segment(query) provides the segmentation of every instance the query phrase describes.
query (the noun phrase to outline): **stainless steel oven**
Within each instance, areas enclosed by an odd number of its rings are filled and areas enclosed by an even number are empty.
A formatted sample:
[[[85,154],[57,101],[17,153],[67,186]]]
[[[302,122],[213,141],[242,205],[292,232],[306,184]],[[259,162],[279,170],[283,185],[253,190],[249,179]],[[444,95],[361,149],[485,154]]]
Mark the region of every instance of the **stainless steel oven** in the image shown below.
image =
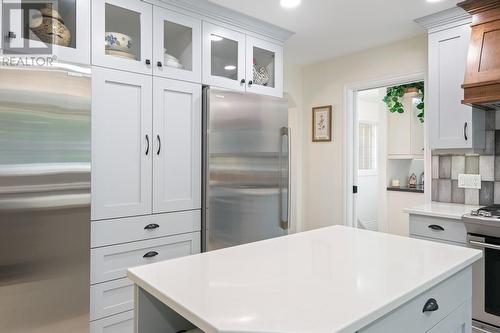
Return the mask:
[[[473,332],[488,333],[495,333],[500,332],[500,238],[485,236],[481,236],[474,234],[468,234],[468,240],[469,246],[483,251],[483,258],[473,266],[473,298],[472,302],[473,306]]]

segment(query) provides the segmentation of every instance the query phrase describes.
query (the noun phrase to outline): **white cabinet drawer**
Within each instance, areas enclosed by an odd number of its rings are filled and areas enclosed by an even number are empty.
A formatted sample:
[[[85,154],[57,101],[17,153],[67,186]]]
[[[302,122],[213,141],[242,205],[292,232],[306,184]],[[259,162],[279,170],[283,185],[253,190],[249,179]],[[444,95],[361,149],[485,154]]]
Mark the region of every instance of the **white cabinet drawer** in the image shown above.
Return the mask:
[[[90,333],[134,333],[134,311],[129,311],[114,316],[99,320],[91,322],[90,325]]]
[[[126,278],[98,284],[91,286],[90,293],[90,317],[91,321],[103,318],[134,309],[134,287],[133,282]]]
[[[445,241],[466,244],[467,240],[467,233],[465,226],[461,220],[457,220],[425,216],[410,214],[410,235],[415,236],[419,236],[434,239],[444,240]]]
[[[126,277],[126,270],[130,267],[138,266],[197,253],[200,253],[200,232],[185,234],[143,241],[105,247],[97,248],[91,250],[91,284],[93,284]]]
[[[446,280],[398,308],[386,316],[376,321],[358,332],[363,333],[384,333],[393,332],[416,333],[426,332],[431,329],[449,315],[461,305],[469,301],[472,296],[472,273],[471,266]],[[432,298],[435,299],[439,307],[435,312],[423,312],[424,305]]]
[[[201,230],[201,212],[197,210],[195,211],[187,211],[164,214],[143,216],[101,221],[95,221],[91,223],[91,247],[93,248],[149,239],[199,231]]]

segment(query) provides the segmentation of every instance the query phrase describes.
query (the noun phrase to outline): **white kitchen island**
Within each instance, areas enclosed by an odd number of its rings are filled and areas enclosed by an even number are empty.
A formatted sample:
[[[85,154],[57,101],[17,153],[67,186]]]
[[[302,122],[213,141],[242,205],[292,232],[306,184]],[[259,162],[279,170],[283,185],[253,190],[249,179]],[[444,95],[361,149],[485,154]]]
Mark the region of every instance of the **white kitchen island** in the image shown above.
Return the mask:
[[[338,226],[288,236],[130,269],[127,276],[135,282],[136,320],[136,333],[173,333],[197,327],[207,333],[226,332],[230,333],[313,332],[407,333],[418,332],[447,333],[470,333],[471,317],[471,265],[481,257],[481,252],[471,249]]]

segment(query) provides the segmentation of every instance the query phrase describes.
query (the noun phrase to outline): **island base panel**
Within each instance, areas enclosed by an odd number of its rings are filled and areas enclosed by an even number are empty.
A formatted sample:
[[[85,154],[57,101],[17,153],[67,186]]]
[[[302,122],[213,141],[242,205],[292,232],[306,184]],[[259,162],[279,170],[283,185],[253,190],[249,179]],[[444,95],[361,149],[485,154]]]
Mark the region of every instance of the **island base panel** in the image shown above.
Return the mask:
[[[197,327],[164,304],[146,291],[135,285],[135,303],[136,301],[135,330],[136,333],[160,333],[186,331]]]

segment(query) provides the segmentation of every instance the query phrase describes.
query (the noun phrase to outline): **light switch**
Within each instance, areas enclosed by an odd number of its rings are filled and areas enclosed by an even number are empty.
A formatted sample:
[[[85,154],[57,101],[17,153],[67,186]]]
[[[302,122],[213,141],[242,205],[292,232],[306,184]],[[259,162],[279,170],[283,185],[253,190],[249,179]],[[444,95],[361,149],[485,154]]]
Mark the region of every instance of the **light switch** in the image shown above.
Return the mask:
[[[458,177],[458,188],[477,189],[481,189],[481,175],[479,174],[459,174]]]

